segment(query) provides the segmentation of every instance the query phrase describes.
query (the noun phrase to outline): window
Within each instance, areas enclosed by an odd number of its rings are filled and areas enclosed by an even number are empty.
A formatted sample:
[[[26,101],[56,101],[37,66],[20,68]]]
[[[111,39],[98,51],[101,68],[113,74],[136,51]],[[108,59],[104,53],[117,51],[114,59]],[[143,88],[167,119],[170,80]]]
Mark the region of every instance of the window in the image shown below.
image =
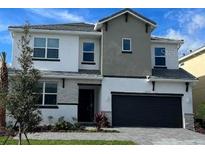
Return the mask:
[[[39,98],[38,105],[56,105],[57,103],[57,83],[53,82],[39,82],[38,85]]]
[[[158,67],[163,66],[161,67],[166,66],[166,59],[165,48],[155,48],[155,66],[160,66]]]
[[[34,38],[34,51],[33,56],[34,58],[51,59],[58,59],[59,57],[59,39],[51,38]]]
[[[122,41],[122,51],[125,52],[131,52],[131,38],[123,38]]]
[[[88,62],[93,62],[94,60],[94,43],[90,42],[84,42],[83,45],[83,61]]]

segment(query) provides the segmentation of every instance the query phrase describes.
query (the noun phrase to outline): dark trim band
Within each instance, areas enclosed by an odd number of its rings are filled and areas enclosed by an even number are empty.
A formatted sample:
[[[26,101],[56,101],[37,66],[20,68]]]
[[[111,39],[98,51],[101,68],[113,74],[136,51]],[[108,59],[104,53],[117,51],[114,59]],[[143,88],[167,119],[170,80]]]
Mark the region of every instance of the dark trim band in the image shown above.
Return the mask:
[[[46,59],[36,58],[32,58],[33,61],[52,61],[59,62],[61,60],[59,59]]]
[[[125,76],[111,75],[103,75],[103,77],[107,77],[116,78],[133,78],[146,79],[148,77],[144,76]]]
[[[81,62],[81,64],[93,65],[97,65],[96,64],[95,62]]]
[[[78,86],[101,86],[103,84],[90,84],[78,83]]]
[[[58,109],[60,107],[56,106],[38,106],[38,108],[42,109],[40,108],[45,109],[43,108],[48,109]]]
[[[142,93],[128,92],[111,92],[112,95],[127,95],[142,96],[154,96],[158,97],[160,96],[167,97],[165,96],[174,97],[182,97],[183,95],[184,94],[179,94],[165,93]]]
[[[59,103],[56,105],[79,105],[76,103]]]
[[[132,54],[132,51],[122,51],[123,54]]]
[[[154,66],[154,69],[159,69],[157,68],[166,69],[168,68],[165,66]]]

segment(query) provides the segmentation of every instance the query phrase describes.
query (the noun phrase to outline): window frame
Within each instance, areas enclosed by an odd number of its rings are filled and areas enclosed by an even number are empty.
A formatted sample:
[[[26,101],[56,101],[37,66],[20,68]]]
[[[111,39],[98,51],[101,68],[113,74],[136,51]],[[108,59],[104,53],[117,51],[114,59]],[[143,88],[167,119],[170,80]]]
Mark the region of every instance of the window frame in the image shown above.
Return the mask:
[[[122,43],[121,48],[122,46],[122,52],[127,53],[132,53],[132,38],[122,38]],[[130,50],[125,50],[124,47],[124,40],[129,40],[130,42]]]
[[[56,106],[57,104],[57,98],[58,94],[57,96],[58,90],[58,85],[57,81],[38,81],[42,83],[43,83],[42,92],[43,93],[37,93],[41,95],[42,95],[42,103],[37,105],[41,106]],[[49,93],[45,92],[46,88],[46,83],[53,83],[57,85],[56,93]],[[47,95],[56,95],[56,103],[54,104],[45,104],[45,96]]]
[[[95,62],[95,46],[96,46],[94,41],[83,41],[82,44],[82,63],[87,64],[91,63],[90,64],[96,63]],[[84,43],[93,43],[94,47],[93,51],[84,51]],[[85,61],[84,58],[84,52],[85,54],[88,53],[92,53],[93,55],[93,61]]]
[[[33,38],[33,53],[32,58],[34,59],[47,60],[59,60],[59,52],[60,46],[59,48],[60,44],[60,39],[55,37],[37,37],[39,36]],[[45,57],[35,57],[33,56],[34,54],[34,49],[36,48],[40,48],[45,49]],[[57,49],[58,51],[58,57],[56,58],[48,58],[47,53],[48,53],[48,49]],[[58,40],[59,45],[58,48],[52,47],[48,47],[48,39],[58,39]],[[45,47],[35,47],[35,38],[45,39]]]
[[[166,48],[164,47],[155,47],[154,50],[154,57],[155,67],[163,67],[161,68],[166,67]],[[165,54],[161,56],[157,56],[155,53],[157,48],[165,49],[164,50]],[[163,65],[156,65],[156,58],[164,58],[165,60],[165,64]]]

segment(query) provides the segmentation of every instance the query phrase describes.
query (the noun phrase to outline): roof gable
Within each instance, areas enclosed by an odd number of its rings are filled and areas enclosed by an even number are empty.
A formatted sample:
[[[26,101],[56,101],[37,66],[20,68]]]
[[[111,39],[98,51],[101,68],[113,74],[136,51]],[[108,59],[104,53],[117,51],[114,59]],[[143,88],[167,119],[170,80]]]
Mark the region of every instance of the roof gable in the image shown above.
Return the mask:
[[[95,26],[95,30],[99,29],[103,23],[104,23],[113,19],[122,15],[126,13],[128,13],[138,19],[139,19],[144,22],[152,26],[152,27],[156,27],[156,22],[153,21],[147,18],[136,12],[131,9],[124,9],[120,11],[113,14],[109,16],[99,20],[97,24]]]

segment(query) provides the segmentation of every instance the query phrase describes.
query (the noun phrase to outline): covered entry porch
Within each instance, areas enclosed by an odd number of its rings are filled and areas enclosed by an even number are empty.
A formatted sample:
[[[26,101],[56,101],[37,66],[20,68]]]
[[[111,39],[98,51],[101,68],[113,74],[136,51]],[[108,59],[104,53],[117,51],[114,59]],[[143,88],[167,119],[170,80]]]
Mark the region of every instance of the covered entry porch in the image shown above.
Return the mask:
[[[77,112],[78,118],[78,122],[83,123],[90,124],[94,123],[95,119],[95,115],[98,111],[99,113],[99,103],[101,87],[101,84],[90,84],[78,83],[79,88],[78,95],[78,114]]]

